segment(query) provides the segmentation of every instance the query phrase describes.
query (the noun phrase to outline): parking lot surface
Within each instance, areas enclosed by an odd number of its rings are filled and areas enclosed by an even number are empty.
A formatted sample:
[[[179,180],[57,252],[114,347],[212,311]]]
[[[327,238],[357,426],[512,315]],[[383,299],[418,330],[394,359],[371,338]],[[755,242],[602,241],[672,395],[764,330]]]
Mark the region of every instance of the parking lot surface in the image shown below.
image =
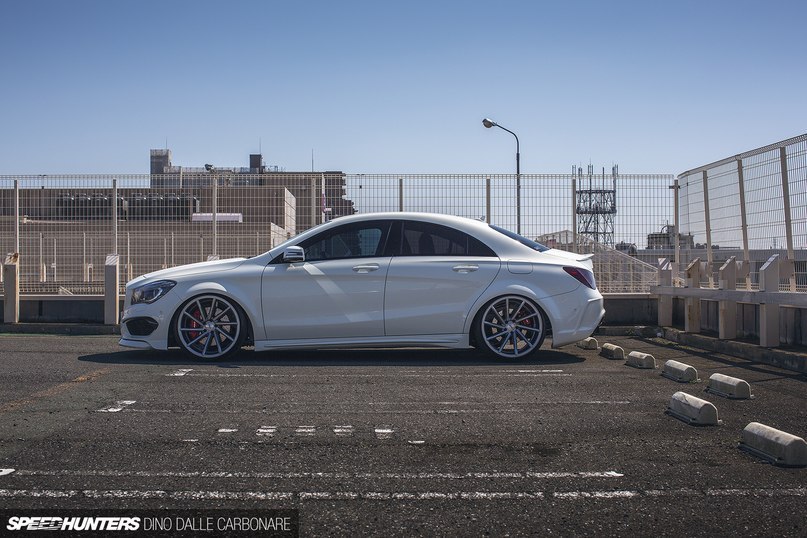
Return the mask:
[[[794,536],[807,535],[807,469],[776,467],[737,448],[743,428],[754,420],[801,437],[807,435],[807,379],[800,374],[741,359],[698,351],[655,339],[612,337],[599,339],[657,357],[659,370],[638,370],[575,346],[543,351],[535,360],[499,363],[468,351],[406,350],[349,350],[243,353],[223,363],[190,362],[178,353],[122,350],[115,337],[0,335],[0,506],[4,508],[156,508],[299,509],[301,535],[434,535],[491,536],[644,534],[702,536],[728,534]],[[722,425],[697,428],[664,413],[672,395],[679,390],[714,403]],[[703,391],[713,372],[748,380],[755,399],[730,400]],[[661,364],[670,358],[696,367],[702,382],[681,384],[659,376]]]

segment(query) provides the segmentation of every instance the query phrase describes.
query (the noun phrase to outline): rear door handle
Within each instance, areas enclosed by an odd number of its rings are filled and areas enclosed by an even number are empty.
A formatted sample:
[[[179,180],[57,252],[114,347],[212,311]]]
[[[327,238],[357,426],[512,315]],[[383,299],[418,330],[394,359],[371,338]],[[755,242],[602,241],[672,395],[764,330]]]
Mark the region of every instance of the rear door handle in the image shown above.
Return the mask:
[[[479,265],[457,265],[452,268],[453,271],[461,274],[465,274],[473,272],[479,269]]]
[[[357,273],[364,274],[372,272],[381,268],[378,264],[367,264],[365,265],[358,265],[353,267],[352,270]]]

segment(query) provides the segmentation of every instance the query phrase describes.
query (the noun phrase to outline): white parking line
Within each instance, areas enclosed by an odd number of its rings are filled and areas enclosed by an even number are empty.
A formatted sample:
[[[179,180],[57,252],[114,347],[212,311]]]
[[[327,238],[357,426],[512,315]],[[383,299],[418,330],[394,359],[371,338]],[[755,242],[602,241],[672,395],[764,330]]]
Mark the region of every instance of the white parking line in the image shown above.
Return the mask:
[[[456,378],[479,377],[537,377],[541,376],[550,377],[569,377],[573,374],[550,371],[526,371],[520,372],[486,373],[425,373],[409,374],[405,373],[373,374],[343,374],[321,373],[293,374],[266,374],[244,373],[188,373],[187,376],[198,377],[245,378],[308,378],[317,377],[340,378],[375,378],[384,377],[389,378],[412,377],[427,377],[431,378],[440,377]]]
[[[376,427],[374,430],[376,437],[381,440],[391,439],[394,433],[394,429],[388,426],[382,426],[380,427]]]
[[[187,375],[190,372],[194,370],[192,369],[179,369],[174,372],[169,374],[166,374],[166,376],[173,376],[178,377]]]
[[[256,430],[256,436],[263,436],[272,437],[277,431],[277,426],[262,426]]]
[[[334,426],[333,431],[334,434],[339,437],[348,437],[354,435],[354,427],[351,425],[342,425],[340,426]]]
[[[230,428],[222,428],[217,430],[217,433],[234,433],[238,431],[238,429]]]
[[[105,408],[100,409],[95,412],[105,412],[109,413],[120,412],[126,407],[137,402],[133,400],[121,400],[123,401],[118,401],[114,404]]]
[[[553,493],[553,496],[558,499],[568,499],[591,498],[629,498],[639,496],[641,492],[635,491],[596,491],[592,492],[584,491],[574,491],[570,492],[557,492]]]
[[[626,400],[555,400],[553,401],[536,401],[522,407],[505,407],[497,408],[496,404],[509,405],[509,402],[494,402],[485,407],[479,408],[447,409],[435,409],[427,406],[438,405],[433,402],[378,402],[362,403],[362,407],[353,407],[349,405],[334,405],[312,406],[302,402],[298,405],[305,406],[307,411],[321,410],[327,412],[348,412],[353,415],[424,415],[447,414],[521,414],[532,413],[546,406],[597,405],[595,406],[629,405],[633,402]],[[297,415],[301,412],[297,409],[274,409],[270,411],[258,409],[232,410],[228,409],[212,409],[208,408],[207,411],[223,415],[230,415],[234,414],[243,415],[247,414],[260,415]],[[133,413],[179,414],[193,412],[183,409],[137,409],[133,408],[126,411]],[[427,407],[424,409],[399,409],[405,406],[414,406]],[[394,409],[377,408],[384,405],[394,407]],[[374,409],[364,409],[367,405],[377,407]],[[468,402],[473,405],[480,405],[479,402]]]
[[[227,478],[250,479],[343,479],[378,480],[499,480],[503,479],[536,480],[569,479],[580,478],[584,479],[593,478],[616,479],[623,478],[624,474],[614,471],[549,472],[527,471],[504,472],[498,471],[483,471],[459,473],[437,472],[364,472],[358,473],[336,472],[273,472],[205,471],[164,471],[74,470],[32,470],[18,469],[13,474],[20,476],[41,476],[100,477],[183,478]],[[652,495],[654,490],[650,490],[646,495]]]
[[[311,425],[307,426],[298,426],[295,431],[295,435],[300,436],[314,436],[316,433],[316,427]]]
[[[411,492],[349,491],[322,491],[300,492],[276,491],[208,491],[128,490],[64,490],[42,489],[0,489],[0,498],[43,498],[138,499],[207,500],[300,500],[315,501],[319,500],[340,501],[371,500],[469,500],[490,501],[513,500],[543,500],[550,497],[554,500],[605,499],[630,499],[649,496],[657,496],[660,490],[649,492],[638,490],[552,492],[530,491],[475,491],[443,492],[433,491]],[[718,495],[726,497],[807,497],[807,488],[790,488],[786,489],[740,489],[710,490],[698,492],[698,496]],[[691,489],[665,491],[665,497],[690,497]]]

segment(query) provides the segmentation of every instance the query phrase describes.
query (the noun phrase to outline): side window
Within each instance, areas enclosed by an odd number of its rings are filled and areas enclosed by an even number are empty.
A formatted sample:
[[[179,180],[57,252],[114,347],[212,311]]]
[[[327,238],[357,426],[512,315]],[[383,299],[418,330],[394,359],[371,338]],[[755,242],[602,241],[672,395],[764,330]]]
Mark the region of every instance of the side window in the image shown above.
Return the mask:
[[[304,249],[306,261],[316,261],[323,260],[379,256],[389,227],[388,223],[380,221],[373,221],[364,223],[341,226],[314,236],[299,245]]]
[[[465,233],[455,229],[439,225],[415,221],[405,221],[403,228],[401,252],[403,256],[465,256],[496,257],[495,253],[479,240]]]

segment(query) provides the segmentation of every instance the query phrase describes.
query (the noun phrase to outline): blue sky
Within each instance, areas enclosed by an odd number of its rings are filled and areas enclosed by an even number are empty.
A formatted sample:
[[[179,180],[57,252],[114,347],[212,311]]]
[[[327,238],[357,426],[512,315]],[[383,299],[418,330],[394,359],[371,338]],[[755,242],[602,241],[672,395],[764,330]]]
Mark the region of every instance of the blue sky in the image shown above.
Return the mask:
[[[481,119],[488,116],[520,135],[523,173],[568,173],[572,165],[619,166],[622,173],[676,173],[740,152],[807,132],[807,71],[805,67],[807,3],[800,1],[753,2],[737,1],[421,1],[100,1],[3,0],[0,4],[0,111],[0,174],[148,173],[148,149],[170,147],[176,165],[248,166],[248,154],[262,150],[266,163],[290,170],[310,170],[313,149],[315,169],[363,173],[514,173],[516,141],[505,131],[483,128]]]

